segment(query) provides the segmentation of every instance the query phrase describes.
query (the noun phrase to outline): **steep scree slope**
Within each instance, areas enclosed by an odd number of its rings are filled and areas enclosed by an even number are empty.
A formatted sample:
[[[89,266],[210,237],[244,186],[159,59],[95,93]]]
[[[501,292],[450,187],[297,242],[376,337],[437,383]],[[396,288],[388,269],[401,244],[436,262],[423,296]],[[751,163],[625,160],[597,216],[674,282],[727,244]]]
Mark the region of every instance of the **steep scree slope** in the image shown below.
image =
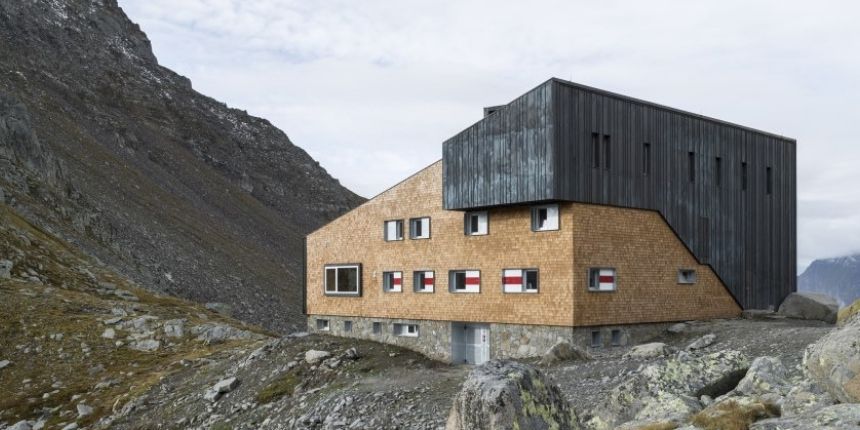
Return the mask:
[[[113,0],[0,1],[0,198],[43,227],[56,233],[148,288],[203,302],[222,302],[233,306],[235,316],[282,332],[301,322],[302,238],[306,233],[364,201],[338,183],[303,150],[293,145],[285,134],[267,122],[195,92],[188,79],[158,65],[146,36]]]

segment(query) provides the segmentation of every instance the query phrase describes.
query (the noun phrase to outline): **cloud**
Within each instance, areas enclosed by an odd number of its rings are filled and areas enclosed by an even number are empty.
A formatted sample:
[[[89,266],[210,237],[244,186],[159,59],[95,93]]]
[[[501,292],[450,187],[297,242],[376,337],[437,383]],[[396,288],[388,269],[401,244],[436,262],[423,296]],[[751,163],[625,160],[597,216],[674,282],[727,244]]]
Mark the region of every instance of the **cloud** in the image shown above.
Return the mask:
[[[535,1],[334,1],[318,2],[262,0],[119,0],[122,7],[148,33],[160,63],[190,77],[197,90],[272,121],[347,186],[366,197],[374,195],[441,157],[441,142],[480,118],[482,106],[505,103],[550,77],[555,76],[798,138],[799,256],[801,268],[812,259],[860,248],[855,238],[860,237],[860,195],[850,184],[860,184],[860,148],[855,137],[860,115],[855,103],[860,97],[860,56],[860,28],[853,22],[860,9],[855,2],[720,1],[706,2],[666,1],[633,2]]]

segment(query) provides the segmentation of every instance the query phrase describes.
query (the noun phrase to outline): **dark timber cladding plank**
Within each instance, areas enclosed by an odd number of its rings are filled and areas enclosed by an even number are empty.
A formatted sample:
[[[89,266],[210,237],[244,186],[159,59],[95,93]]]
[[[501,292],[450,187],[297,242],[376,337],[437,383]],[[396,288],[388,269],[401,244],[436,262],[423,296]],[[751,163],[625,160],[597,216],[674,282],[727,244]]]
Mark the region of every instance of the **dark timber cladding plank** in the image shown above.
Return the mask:
[[[556,79],[545,82],[444,143],[444,208],[465,209],[553,200],[602,204],[658,210],[701,263],[710,264],[744,308],[764,308],[777,305],[788,293],[795,290],[796,254],[796,144],[794,140]],[[600,168],[594,168],[592,133],[600,134]],[[650,173],[644,174],[644,143],[650,143]],[[608,135],[611,159],[609,169],[606,165],[603,137]],[[772,171],[772,194],[767,194],[767,167]],[[695,178],[691,182],[688,163],[693,152]],[[720,157],[721,181],[717,184],[716,157]],[[743,162],[747,165],[747,187],[743,186]]]

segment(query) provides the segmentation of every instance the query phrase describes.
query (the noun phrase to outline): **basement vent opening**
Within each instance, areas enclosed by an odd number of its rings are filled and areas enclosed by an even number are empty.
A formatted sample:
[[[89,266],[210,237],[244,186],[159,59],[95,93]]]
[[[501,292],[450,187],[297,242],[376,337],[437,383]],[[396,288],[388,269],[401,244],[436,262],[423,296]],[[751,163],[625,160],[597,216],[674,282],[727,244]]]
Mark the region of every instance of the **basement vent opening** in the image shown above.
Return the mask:
[[[598,348],[602,346],[603,344],[601,331],[597,330],[591,332],[591,347],[594,348]]]

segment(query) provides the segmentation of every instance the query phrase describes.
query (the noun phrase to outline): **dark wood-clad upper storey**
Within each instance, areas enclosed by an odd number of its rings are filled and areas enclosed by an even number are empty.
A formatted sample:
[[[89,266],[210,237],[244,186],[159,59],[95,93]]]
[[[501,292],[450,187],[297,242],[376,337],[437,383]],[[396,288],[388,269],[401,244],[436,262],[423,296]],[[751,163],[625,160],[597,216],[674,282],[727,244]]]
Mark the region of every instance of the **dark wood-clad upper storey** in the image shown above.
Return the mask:
[[[744,308],[764,308],[778,305],[787,294],[795,290],[796,254],[796,143],[793,139],[553,78],[506,105],[494,108],[484,119],[444,142],[444,208],[456,210],[547,201],[573,201],[658,210],[701,263],[710,264]]]

